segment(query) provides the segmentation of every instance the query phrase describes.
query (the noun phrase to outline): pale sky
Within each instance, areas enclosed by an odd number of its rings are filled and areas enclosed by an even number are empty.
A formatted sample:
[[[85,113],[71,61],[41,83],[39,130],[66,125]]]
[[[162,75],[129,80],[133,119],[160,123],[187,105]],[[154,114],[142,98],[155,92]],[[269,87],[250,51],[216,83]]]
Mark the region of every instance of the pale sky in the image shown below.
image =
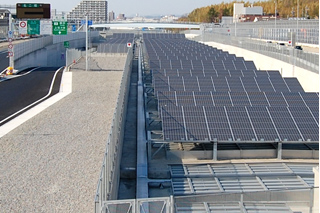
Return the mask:
[[[120,13],[124,13],[128,17],[138,14],[142,16],[149,15],[181,15],[189,13],[194,9],[215,4],[219,4],[224,0],[108,0],[108,11],[114,11],[117,16]],[[62,11],[69,12],[82,1],[80,0],[45,0],[41,1],[37,0],[0,0],[0,5],[16,5],[16,3],[50,3],[52,9],[57,9],[58,11]],[[231,0],[226,0],[223,2],[231,2]]]

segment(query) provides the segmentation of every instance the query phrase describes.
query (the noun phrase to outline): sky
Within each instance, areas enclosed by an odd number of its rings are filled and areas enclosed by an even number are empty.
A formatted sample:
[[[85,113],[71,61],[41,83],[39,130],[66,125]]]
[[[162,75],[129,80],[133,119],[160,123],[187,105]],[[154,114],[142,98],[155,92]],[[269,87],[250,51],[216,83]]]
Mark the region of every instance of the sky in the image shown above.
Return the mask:
[[[219,4],[224,0],[108,0],[108,11],[114,11],[116,15],[123,13],[127,17],[131,17],[137,14],[141,16],[156,15],[174,15],[178,16],[190,13],[194,9],[215,4]],[[81,2],[81,0],[45,0],[41,1],[37,0],[0,0],[0,5],[16,5],[16,3],[47,3],[51,4],[51,8],[61,11],[69,12]],[[230,0],[224,1],[228,2],[232,0]]]

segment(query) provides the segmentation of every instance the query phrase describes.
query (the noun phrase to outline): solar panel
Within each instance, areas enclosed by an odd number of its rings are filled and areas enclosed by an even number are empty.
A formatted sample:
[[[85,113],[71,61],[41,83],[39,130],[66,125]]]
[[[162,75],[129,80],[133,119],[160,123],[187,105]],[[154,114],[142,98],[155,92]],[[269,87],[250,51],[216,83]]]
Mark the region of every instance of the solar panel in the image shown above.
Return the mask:
[[[192,41],[169,35],[148,35],[145,43],[149,56],[149,65],[152,70],[152,84],[158,99],[158,108],[161,116],[164,139],[173,140],[196,140],[253,141],[275,141],[275,139],[293,141],[317,141],[319,132],[318,120],[319,114],[319,97],[317,93],[305,93],[296,78],[282,78],[280,72],[270,70],[258,71],[252,62],[220,50]],[[161,38],[156,41],[152,38]]]

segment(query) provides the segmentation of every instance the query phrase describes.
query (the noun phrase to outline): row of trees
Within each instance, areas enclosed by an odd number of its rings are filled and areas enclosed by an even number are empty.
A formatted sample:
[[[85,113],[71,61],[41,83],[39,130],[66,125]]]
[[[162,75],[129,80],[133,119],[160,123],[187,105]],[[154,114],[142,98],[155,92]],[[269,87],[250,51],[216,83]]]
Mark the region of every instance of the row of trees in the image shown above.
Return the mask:
[[[252,3],[248,2],[240,2],[244,3],[245,7],[254,6],[262,6],[264,14],[275,14],[275,9],[277,9],[277,15],[283,18],[297,17],[298,12],[298,17],[302,17],[314,19],[319,17],[319,1],[313,0],[269,0],[267,1],[261,1]],[[215,22],[219,22],[222,16],[233,16],[233,3],[240,3],[234,0],[233,2],[227,3],[223,2],[220,4],[213,5],[196,9],[191,12],[188,16],[182,17],[179,19],[180,21],[199,22],[209,22],[207,23]],[[299,3],[299,12],[297,6]]]

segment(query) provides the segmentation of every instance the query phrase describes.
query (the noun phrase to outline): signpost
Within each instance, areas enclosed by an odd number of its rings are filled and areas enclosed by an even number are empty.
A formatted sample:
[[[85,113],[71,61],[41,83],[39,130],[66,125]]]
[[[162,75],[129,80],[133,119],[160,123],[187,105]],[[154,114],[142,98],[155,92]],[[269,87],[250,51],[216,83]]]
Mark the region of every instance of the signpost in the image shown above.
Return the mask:
[[[55,35],[67,35],[68,23],[67,21],[53,21],[52,24],[52,33]]]

